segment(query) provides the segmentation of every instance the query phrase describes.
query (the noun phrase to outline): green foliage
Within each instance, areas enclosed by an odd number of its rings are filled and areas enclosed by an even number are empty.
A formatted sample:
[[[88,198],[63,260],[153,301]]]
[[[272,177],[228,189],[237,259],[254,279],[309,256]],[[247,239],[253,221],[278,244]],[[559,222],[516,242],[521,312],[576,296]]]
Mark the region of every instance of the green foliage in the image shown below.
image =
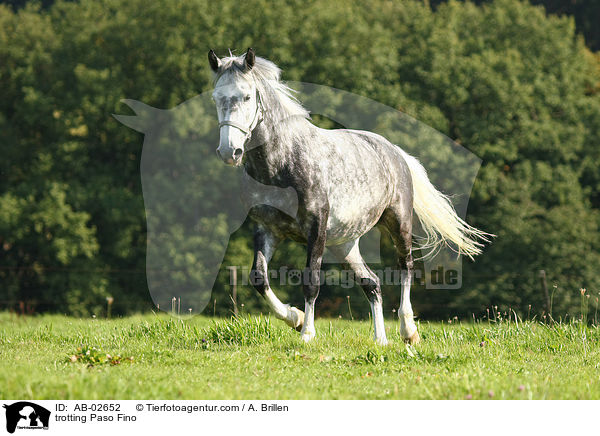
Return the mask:
[[[106,291],[106,281],[93,270],[99,266],[95,258],[99,250],[95,229],[89,226],[89,213],[75,211],[66,201],[66,186],[55,182],[44,184],[38,182],[38,186],[24,183],[12,191],[0,195],[0,230],[4,252],[8,254],[4,259],[0,272],[6,299],[16,298],[23,299],[39,305],[37,309],[53,309],[75,314],[83,314],[98,307],[101,299]]]
[[[538,269],[547,269],[551,282],[562,290],[556,310],[564,313],[574,308],[579,288],[586,285],[597,290],[600,283],[590,267],[599,263],[598,210],[590,204],[589,187],[580,182],[588,160],[596,154],[594,140],[600,127],[597,121],[586,122],[588,112],[598,114],[598,93],[589,91],[598,84],[598,63],[592,59],[581,41],[574,37],[573,23],[567,19],[547,18],[541,9],[503,0],[479,7],[450,3],[439,7],[435,16],[438,34],[428,46],[434,47],[431,57],[444,63],[444,68],[423,70],[422,78],[438,106],[443,108],[451,127],[450,133],[484,160],[470,203],[473,222],[498,236],[490,248],[467,271],[462,294],[453,299],[451,307],[458,310],[479,300],[481,310],[490,302],[524,310],[528,303],[540,308],[542,295],[537,274]],[[451,52],[449,58],[442,52]]]
[[[595,51],[600,50],[600,30],[597,24],[597,20],[600,15],[600,4],[595,0],[572,0],[568,1],[560,0],[531,0],[531,4],[543,6],[549,14],[573,17],[577,26],[577,31],[585,37],[586,45]],[[446,3],[446,0],[430,0],[430,4],[434,7],[442,3]],[[490,0],[471,0],[476,4],[482,4]]]
[[[573,20],[546,15],[544,9],[516,0],[498,0],[480,5],[450,1],[434,9],[419,1],[392,2],[373,0],[369,3],[249,0],[241,16],[236,1],[186,0],[171,4],[117,0],[58,2],[45,9],[34,3],[16,11],[0,4],[0,245],[0,277],[5,308],[23,300],[37,309],[78,314],[104,314],[106,295],[115,296],[114,314],[146,309],[150,304],[146,283],[146,220],[139,173],[143,136],[116,122],[109,114],[127,111],[119,100],[129,97],[159,108],[169,109],[211,88],[206,52],[212,47],[221,55],[230,47],[239,51],[249,46],[282,67],[285,79],[329,85],[363,95],[398,109],[450,136],[484,160],[470,199],[468,222],[499,236],[473,264],[467,264],[461,292],[414,292],[415,308],[421,317],[437,317],[455,313],[481,313],[491,304],[525,313],[531,303],[537,312],[543,303],[537,271],[546,269],[550,286],[555,286],[554,315],[579,310],[579,288],[585,287],[596,297],[599,288],[600,244],[598,232],[600,200],[600,62],[577,35]],[[230,314],[231,307],[228,265],[251,266],[251,226],[247,221],[232,238],[207,313]],[[356,317],[368,313],[360,291],[324,287],[322,294],[324,312],[337,316],[346,313],[346,295],[350,295]],[[303,267],[303,248],[288,243],[277,251],[271,267]],[[251,288],[242,285],[237,292],[246,312],[267,309]],[[450,172],[453,157],[434,153],[424,156],[433,174]],[[176,256],[178,244],[197,246],[205,242],[182,232],[179,241],[165,241],[165,255]],[[283,301],[298,305],[302,299],[299,289],[275,289]],[[397,306],[399,290],[386,287],[386,314]],[[223,232],[217,216],[198,224]],[[183,256],[174,262],[185,267],[195,264],[193,258]],[[384,259],[393,259],[391,245],[384,240]]]

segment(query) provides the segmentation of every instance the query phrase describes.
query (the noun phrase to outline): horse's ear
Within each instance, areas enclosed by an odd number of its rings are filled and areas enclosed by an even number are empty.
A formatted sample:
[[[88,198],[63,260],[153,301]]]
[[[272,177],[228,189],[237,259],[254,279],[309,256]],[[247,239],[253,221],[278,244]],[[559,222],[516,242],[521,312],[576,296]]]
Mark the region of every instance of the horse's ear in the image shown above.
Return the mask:
[[[216,73],[221,65],[221,62],[215,52],[211,49],[208,53],[208,57],[211,68]]]
[[[255,54],[253,49],[252,48],[248,48],[248,49],[245,56],[245,62],[246,70],[251,70],[255,63]]]

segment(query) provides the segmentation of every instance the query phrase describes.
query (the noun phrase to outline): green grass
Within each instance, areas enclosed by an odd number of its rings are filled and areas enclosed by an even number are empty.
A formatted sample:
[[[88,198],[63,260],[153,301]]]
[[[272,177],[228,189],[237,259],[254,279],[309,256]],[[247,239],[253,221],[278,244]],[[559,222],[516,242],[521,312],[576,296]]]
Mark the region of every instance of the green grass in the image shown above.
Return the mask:
[[[322,320],[317,321],[317,339],[311,344],[302,344],[298,334],[276,319],[255,317],[232,321],[197,317],[182,321],[163,315],[138,316],[112,320],[76,319],[58,316],[17,317],[2,312],[0,316],[0,397],[15,399],[383,399],[600,399],[600,329],[576,323],[547,325],[532,322],[420,323],[422,343],[413,347],[405,346],[399,338],[396,321],[387,320],[389,346],[381,347],[373,344],[370,324],[366,321]]]

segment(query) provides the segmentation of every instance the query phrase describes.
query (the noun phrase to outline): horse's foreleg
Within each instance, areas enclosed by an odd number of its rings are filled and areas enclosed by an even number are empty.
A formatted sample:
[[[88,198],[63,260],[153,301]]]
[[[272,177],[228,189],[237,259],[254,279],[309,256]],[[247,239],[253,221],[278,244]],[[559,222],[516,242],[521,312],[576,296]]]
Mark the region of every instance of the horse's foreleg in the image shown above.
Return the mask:
[[[314,323],[315,307],[315,302],[318,296],[320,285],[320,279],[322,259],[324,253],[326,240],[326,231],[328,211],[325,207],[321,212],[310,218],[307,237],[307,262],[305,272],[303,279],[303,287],[305,299],[305,312],[304,325],[301,332],[302,339],[307,342],[313,339],[316,335],[316,331]]]
[[[278,241],[273,234],[267,231],[260,226],[257,226],[254,236],[254,259],[250,277],[251,283],[254,287],[265,300],[277,318],[281,319],[293,328],[299,331],[302,329],[304,322],[304,313],[300,310],[287,304],[282,303],[277,297],[270,287],[268,279],[268,265]]]

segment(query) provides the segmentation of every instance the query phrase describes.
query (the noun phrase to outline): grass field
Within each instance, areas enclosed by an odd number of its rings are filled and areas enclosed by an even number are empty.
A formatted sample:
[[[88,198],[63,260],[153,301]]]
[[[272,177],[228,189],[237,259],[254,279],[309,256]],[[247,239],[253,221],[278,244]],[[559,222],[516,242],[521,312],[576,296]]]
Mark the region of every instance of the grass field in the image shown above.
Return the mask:
[[[600,329],[578,323],[546,325],[533,322],[513,322],[420,323],[422,343],[413,347],[404,346],[398,335],[396,321],[386,321],[391,346],[382,347],[374,345],[369,321],[318,320],[316,342],[304,345],[297,334],[278,320],[261,317],[243,318],[237,321],[197,317],[182,321],[165,315],[148,315],[109,320],[71,318],[59,316],[18,317],[4,313],[0,315],[0,398],[9,399],[466,399],[600,399]]]

